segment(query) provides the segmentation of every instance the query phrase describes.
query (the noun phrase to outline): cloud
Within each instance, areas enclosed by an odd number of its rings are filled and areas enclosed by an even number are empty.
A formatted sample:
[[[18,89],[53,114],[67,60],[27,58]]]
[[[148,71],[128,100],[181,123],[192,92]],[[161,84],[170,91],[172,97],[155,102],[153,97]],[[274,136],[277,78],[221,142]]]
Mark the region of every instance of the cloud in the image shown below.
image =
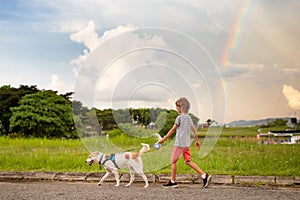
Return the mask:
[[[200,30],[205,31],[208,29],[213,32],[218,32],[221,27],[229,27],[235,15],[235,11],[239,8],[243,1],[229,0],[222,0],[217,2],[209,1],[198,1],[190,0],[184,1],[176,0],[168,1],[154,0],[150,2],[144,1],[133,1],[125,0],[109,1],[89,0],[85,1],[79,0],[54,0],[49,2],[37,0],[29,0],[24,3],[26,9],[28,9],[39,19],[47,20],[48,24],[43,24],[42,21],[35,22],[49,30],[54,31],[68,33],[80,30],[81,25],[91,19],[97,24],[98,28],[104,31],[120,24],[134,24],[137,26],[158,26],[172,28],[183,31],[194,33]],[[221,21],[217,19],[222,19]]]
[[[100,38],[98,35],[96,31],[96,27],[94,21],[90,19],[87,26],[77,32],[70,35],[70,39],[75,42],[82,44],[89,49],[84,49],[83,54],[80,55],[76,58],[72,59],[70,63],[75,67],[73,71],[76,77],[78,76],[78,72],[80,67],[82,66],[90,54],[102,43],[111,38],[121,33],[135,29],[136,29],[133,25],[129,25],[125,26],[120,25],[115,28],[104,32],[102,36]]]
[[[168,48],[168,46],[162,37],[156,35],[152,36],[144,35],[140,35],[129,31],[138,29],[131,25],[123,26],[120,25],[113,29],[107,31],[99,38],[101,48],[93,50],[94,56],[88,61],[79,73],[76,81],[81,85],[77,85],[78,94],[85,94],[90,92],[88,88],[92,89],[92,92],[95,92],[95,97],[97,101],[110,101],[114,92],[124,78],[129,77],[133,77],[122,83],[133,89],[133,85],[137,83],[137,77],[140,77],[140,83],[150,75],[144,72],[140,72],[140,68],[146,69],[145,65],[150,64],[146,61],[152,62],[156,60],[159,64],[163,62],[161,58],[156,51],[145,50],[141,49],[140,52],[138,49],[143,47],[156,46]],[[87,54],[71,61],[75,64],[83,63],[90,54],[86,53]],[[118,94],[118,100],[122,101],[128,98],[129,93],[124,92],[124,89],[120,91],[123,95]],[[105,43],[109,39],[123,32],[128,32],[115,39]],[[126,51],[137,49],[137,50],[122,56]],[[85,98],[90,95],[83,95]]]
[[[84,44],[84,46],[88,48],[91,54],[100,44],[109,39],[121,33],[129,31],[136,29],[133,25],[129,25],[131,24],[125,26],[121,25],[117,26],[116,28],[105,31],[101,37],[99,37],[96,31],[95,21],[91,20],[87,23],[89,24],[84,28],[75,33],[70,35],[70,39],[75,42]]]
[[[265,70],[265,66],[261,64],[258,64],[255,63],[251,64],[231,64],[230,66],[222,67],[220,71],[221,71],[222,77],[227,79],[236,78],[240,78],[240,76],[244,75],[250,72],[254,72],[256,73],[259,71]]]
[[[105,32],[100,39],[104,41],[92,53],[79,72],[77,80],[74,99],[80,100],[86,105],[90,107],[94,106],[100,108],[110,107],[114,108],[135,107],[145,107],[152,106],[174,108],[174,102],[177,97],[182,96],[188,97],[194,106],[191,111],[196,114],[200,114],[200,110],[207,115],[211,115],[213,105],[216,101],[211,102],[211,98],[217,98],[216,95],[222,96],[221,92],[217,94],[218,90],[219,76],[216,72],[214,65],[207,53],[199,46],[187,37],[185,37],[177,32],[159,28],[137,29],[129,25],[125,27],[121,26]],[[118,34],[118,36],[111,39],[103,39],[112,37]],[[218,104],[222,106],[220,102],[223,99],[218,99]],[[213,118],[222,118],[216,116]]]
[[[61,80],[57,74],[55,74],[51,76],[51,80],[50,84],[46,87],[46,89],[50,89],[56,91],[61,94],[73,91],[73,86],[71,86],[67,84],[63,81]]]
[[[241,75],[247,72],[248,71],[247,69],[243,67],[244,68],[233,66],[229,66],[225,68],[223,68],[221,69],[221,73],[223,78],[233,78]]]
[[[283,85],[282,92],[286,98],[288,102],[288,105],[293,109],[300,110],[300,91],[299,91],[292,86],[290,85]]]
[[[83,54],[79,55],[78,57],[71,60],[70,64],[71,64],[76,67],[72,70],[77,78],[79,69],[84,63],[90,54],[91,53],[98,47],[101,42],[101,38],[99,38],[98,33],[97,35],[95,24],[93,20],[90,20],[87,26],[82,29],[81,29],[75,33],[71,34],[70,37],[71,40],[80,44],[83,44],[87,49],[83,49]]]
[[[76,33],[72,34],[70,37],[71,40],[76,42],[84,44],[90,51],[91,52],[98,46],[100,42],[97,34],[95,28],[95,24],[92,20],[88,22],[88,26],[81,30]]]
[[[84,63],[88,57],[89,55],[89,53],[87,49],[84,49],[83,52],[83,54],[78,56],[78,57],[71,60],[70,64],[71,64],[76,67],[73,68],[73,72],[76,78],[77,76],[78,78],[79,69]]]
[[[230,109],[227,109],[229,118],[234,114],[237,120],[241,117],[256,118],[263,116],[286,115],[288,106],[283,95],[283,83],[287,87],[291,85],[298,86],[299,82],[300,41],[298,35],[299,1],[295,0],[288,0],[283,3],[279,1],[248,1],[232,0],[206,1],[154,0],[150,2],[121,0],[113,1],[83,0],[55,0],[51,1],[29,0],[23,3],[18,12],[13,12],[13,21],[0,20],[0,25],[3,29],[0,35],[0,40],[4,42],[2,54],[11,50],[11,55],[24,55],[15,51],[20,48],[12,48],[14,45],[4,46],[10,40],[23,45],[26,53],[32,49],[38,60],[41,56],[35,52],[44,52],[39,49],[33,49],[32,41],[39,41],[37,31],[48,32],[56,38],[56,34],[68,34],[70,39],[79,45],[73,45],[66,50],[57,52],[66,59],[70,60],[75,76],[82,75],[81,66],[88,61],[89,56],[101,45],[117,34],[139,27],[161,27],[175,30],[181,32],[194,39],[206,49],[217,65],[222,63],[223,52],[232,32],[235,27],[235,23],[241,19],[241,26],[237,27],[238,33],[235,38],[236,46],[229,51],[231,66],[224,68],[220,65],[220,70],[226,82]],[[131,91],[120,89],[124,86],[132,89],[135,81],[149,80],[152,71],[147,68],[146,75],[140,74],[138,69],[128,68],[130,66],[149,64],[148,60],[171,66],[182,66],[182,70],[188,68],[183,63],[171,56],[165,57],[156,53],[147,55],[140,53],[136,57],[132,56],[122,57],[101,74],[95,69],[88,71],[82,86],[82,91],[90,90],[91,84],[101,78],[101,84],[91,88],[96,95],[97,99],[102,100],[105,96],[109,99],[114,94],[121,99]],[[133,93],[135,99],[144,99],[147,104],[157,97],[160,102],[166,97],[167,91],[157,86],[146,85]],[[141,46],[147,46],[146,40],[137,39],[129,42],[128,48],[139,42]],[[109,47],[107,52],[100,54],[101,62],[116,49]],[[27,30],[26,35],[33,35],[34,40],[24,39],[20,32]],[[277,101],[275,110],[269,102],[270,95]],[[172,82],[177,74],[173,71],[173,76],[165,76],[165,80]],[[57,83],[68,77],[60,75],[52,84]],[[43,50],[52,40],[43,39]],[[250,2],[244,13],[240,13],[246,2]],[[198,82],[190,85],[203,85],[201,77]],[[203,79],[209,79],[208,74],[201,68],[204,72]],[[207,83],[208,86],[217,85],[212,81]],[[153,73],[155,78],[163,73]],[[8,57],[4,54],[3,58],[13,62]],[[134,77],[133,82],[128,81],[130,77]],[[161,40],[161,45],[165,41],[161,38],[156,38]],[[63,56],[64,52],[68,52],[68,56]],[[257,98],[257,94],[261,94],[262,98]],[[189,45],[182,43],[189,50]],[[31,57],[28,62],[35,61]],[[202,109],[204,114],[209,113]],[[0,60],[2,67],[4,61]],[[55,71],[64,69],[56,69],[52,67]],[[193,78],[195,74],[188,75]],[[178,38],[172,38],[174,42]],[[65,45],[65,41],[59,42]],[[50,75],[57,73],[52,71]],[[89,75],[94,72],[95,76]],[[32,81],[35,77],[28,79]],[[153,98],[148,100],[147,96]],[[19,15],[23,13],[27,16]],[[15,30],[13,34],[10,30]],[[204,62],[202,66],[207,66]],[[170,61],[166,62],[162,59]]]

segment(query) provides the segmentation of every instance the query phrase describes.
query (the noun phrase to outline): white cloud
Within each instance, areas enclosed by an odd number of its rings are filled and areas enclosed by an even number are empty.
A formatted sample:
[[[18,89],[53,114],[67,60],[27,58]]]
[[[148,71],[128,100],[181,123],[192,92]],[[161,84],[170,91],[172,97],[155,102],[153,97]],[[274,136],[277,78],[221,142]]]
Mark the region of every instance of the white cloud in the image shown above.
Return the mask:
[[[99,37],[96,31],[95,21],[91,20],[87,23],[89,24],[84,28],[75,33],[70,35],[70,39],[75,42],[84,44],[84,46],[88,48],[90,53],[94,51],[101,43],[121,33],[129,31],[136,29],[133,25],[129,25],[125,26],[121,25],[117,26],[116,28],[105,31],[101,37]]]
[[[92,60],[86,65],[90,66],[84,69],[84,75],[79,77],[78,80],[81,84],[86,84],[86,86],[79,86],[84,89],[79,91],[83,93],[87,92],[87,88],[94,87],[91,85],[97,84],[96,88],[94,88],[95,96],[96,100],[109,101],[112,96],[115,89],[123,78],[127,76],[132,76],[134,74],[142,78],[148,75],[147,73],[140,73],[135,70],[149,60],[157,60],[158,58],[157,52],[153,51],[143,51],[143,50],[131,53],[118,58],[116,58],[128,50],[137,49],[141,47],[158,46],[167,48],[168,46],[160,36],[154,36],[150,38],[146,35],[141,37],[136,34],[127,31],[135,30],[136,28],[131,25],[127,26],[119,26],[114,29],[106,31],[99,39],[103,45],[100,49],[96,51]],[[106,40],[124,32],[129,32],[121,40],[117,38],[115,42],[103,44]],[[90,55],[80,57],[81,62],[76,62],[80,59],[73,60],[73,63],[81,63]],[[129,83],[127,78],[127,84],[132,85],[135,80],[129,81]],[[81,78],[85,78],[90,76],[89,80],[81,81]],[[120,100],[129,97],[118,96]],[[125,91],[124,95],[129,95]],[[93,79],[94,75],[96,79]]]
[[[76,42],[84,44],[90,51],[90,52],[94,51],[94,50],[100,43],[98,35],[96,32],[95,25],[95,24],[92,20],[88,22],[88,26],[81,30],[76,33],[72,34],[70,37],[71,40]]]
[[[95,21],[91,20],[87,23],[89,24],[84,28],[75,33],[70,35],[71,40],[84,45],[84,46],[88,48],[84,50],[82,55],[80,55],[76,58],[73,59],[70,63],[76,67],[72,70],[77,78],[79,70],[79,69],[84,63],[90,54],[102,43],[111,38],[121,33],[135,29],[136,29],[133,25],[129,25],[125,26],[120,25],[115,28],[104,32],[102,36],[100,38],[98,35],[96,31],[96,27],[94,22]]]
[[[245,1],[237,0],[224,0],[216,2],[212,1],[200,1],[188,0],[184,1],[176,0],[169,1],[155,0],[150,2],[144,1],[138,1],[122,0],[110,1],[88,0],[84,1],[78,0],[55,0],[51,1],[29,0],[29,3],[23,3],[28,7],[32,7],[33,5],[37,8],[34,14],[41,18],[45,18],[50,22],[46,25],[51,31],[72,32],[76,30],[80,30],[80,26],[85,22],[92,19],[102,30],[109,29],[109,27],[115,27],[120,24],[134,24],[138,26],[158,26],[174,28],[174,24],[178,30],[183,30],[190,27],[192,31],[199,30],[215,29],[213,33],[221,27],[229,27],[232,19],[234,18],[234,13]],[[43,11],[47,8],[47,12],[38,12],[39,10]],[[223,22],[218,21],[220,16]],[[40,25],[45,26],[41,23]]]
[[[290,85],[283,85],[282,92],[286,98],[288,102],[288,105],[293,109],[300,110],[300,91],[299,91],[292,86]]]
[[[256,76],[258,72],[259,73],[265,73],[262,71],[266,70],[266,67],[264,65],[255,63],[251,63],[253,64],[232,64],[228,66],[220,68],[222,69],[220,70],[223,78],[228,79],[241,78],[242,76],[249,75],[249,73],[254,73]]]
[[[77,76],[78,78],[79,69],[84,63],[88,57],[89,55],[89,53],[87,49],[84,49],[83,54],[78,56],[78,57],[73,59],[70,63],[74,66],[76,66],[73,68],[73,72],[76,78]]]
[[[63,94],[68,92],[72,92],[73,90],[73,86],[69,85],[60,79],[58,75],[55,74],[51,76],[51,81],[49,85],[45,87],[47,88],[45,89],[50,89],[56,91],[58,91],[58,93]]]
[[[132,26],[123,27],[118,25],[118,27],[104,33],[100,40],[107,41],[102,43],[94,51],[86,61],[78,75],[74,98],[81,101],[88,106],[95,106],[99,108],[108,107],[126,107],[135,105],[141,107],[146,107],[150,105],[164,106],[168,105],[168,108],[173,108],[176,97],[183,96],[187,96],[193,104],[193,113],[198,114],[200,109],[203,113],[202,116],[211,115],[213,103],[210,99],[216,97],[217,94],[211,94],[217,92],[218,78],[214,72],[214,68],[213,64],[205,51],[190,40],[176,32],[162,29],[136,29]],[[111,40],[106,40],[118,34],[119,35]],[[173,99],[171,104],[167,103],[169,99]],[[221,100],[220,98],[217,104],[222,104]],[[121,32],[125,34],[119,34]]]
[[[104,41],[113,37],[121,33],[128,32],[126,31],[131,31],[135,29],[138,29],[133,25],[130,24],[126,26],[120,25],[118,26],[114,29],[109,30],[105,31],[102,37],[101,36],[101,41]]]

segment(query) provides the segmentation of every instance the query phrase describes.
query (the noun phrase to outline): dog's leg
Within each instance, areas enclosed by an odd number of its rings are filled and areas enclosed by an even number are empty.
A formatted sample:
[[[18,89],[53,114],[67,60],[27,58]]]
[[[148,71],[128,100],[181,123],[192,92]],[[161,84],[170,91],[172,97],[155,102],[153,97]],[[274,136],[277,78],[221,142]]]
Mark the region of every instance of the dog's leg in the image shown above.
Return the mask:
[[[130,182],[126,185],[124,186],[129,187],[131,185],[135,178],[135,174],[133,173],[135,173],[133,168],[131,167],[129,167],[130,171]]]
[[[143,168],[142,164],[138,164],[140,165],[134,166],[134,168],[135,172],[139,174],[144,180],[145,181],[145,185],[144,188],[147,188],[149,186],[147,177],[145,175],[143,172],[142,168],[143,170]]]
[[[144,189],[145,188],[147,188],[149,186],[147,177],[146,176],[142,171],[141,173],[137,173],[144,179],[145,183]]]
[[[118,171],[117,170],[113,170],[113,175],[114,173],[116,181],[116,185],[114,186],[119,186],[120,181]]]
[[[110,174],[110,173],[108,170],[103,177],[101,179],[97,185],[100,186],[103,182]]]

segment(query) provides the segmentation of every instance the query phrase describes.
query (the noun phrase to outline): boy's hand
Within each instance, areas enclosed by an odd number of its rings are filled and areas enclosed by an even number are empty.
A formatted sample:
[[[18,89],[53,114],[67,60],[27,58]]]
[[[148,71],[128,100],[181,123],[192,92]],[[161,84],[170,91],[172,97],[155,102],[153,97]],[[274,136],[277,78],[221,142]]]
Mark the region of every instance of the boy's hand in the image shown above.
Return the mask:
[[[199,141],[197,139],[196,144],[197,148],[200,149],[200,145],[201,146]]]
[[[159,140],[158,143],[163,144],[164,143],[164,139],[163,138]]]

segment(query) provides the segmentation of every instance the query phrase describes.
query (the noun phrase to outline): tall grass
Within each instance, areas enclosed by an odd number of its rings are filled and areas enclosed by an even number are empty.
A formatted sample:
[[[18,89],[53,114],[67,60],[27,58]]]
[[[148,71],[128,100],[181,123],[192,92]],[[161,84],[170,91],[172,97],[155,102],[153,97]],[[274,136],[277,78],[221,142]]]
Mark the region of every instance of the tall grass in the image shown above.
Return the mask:
[[[300,145],[265,145],[257,144],[257,140],[254,138],[240,138],[236,139],[224,138],[220,138],[215,147],[203,160],[195,160],[200,166],[211,173],[237,175],[268,175],[291,176],[300,176]],[[194,151],[194,155],[198,153]]]
[[[80,140],[68,140],[52,139],[52,140],[40,138],[27,139],[21,138],[16,138],[14,139],[6,137],[0,137],[0,170],[3,171],[91,171],[92,169],[85,165],[84,161],[86,158],[88,153],[82,144]]]
[[[194,142],[191,146],[192,160],[198,164],[201,169],[212,174],[245,175],[268,175],[291,176],[300,176],[300,145],[265,145],[257,144],[255,137],[237,137],[233,138],[227,137],[221,137],[211,152],[205,158],[201,159],[199,155],[199,150],[196,148]],[[6,137],[0,137],[0,171],[35,171],[74,172],[99,172],[99,166],[87,166],[84,162],[89,153],[86,149],[81,140],[66,140],[56,139],[52,140],[46,139],[26,139],[18,138],[14,139]],[[141,148],[140,142],[152,144],[157,140],[154,138],[137,138],[123,134],[110,137],[111,142],[121,146],[122,149],[137,150]],[[160,153],[161,150],[154,150],[153,147],[151,151],[157,156],[147,157],[143,157],[144,165],[155,165],[160,159],[169,160],[169,154],[167,157]],[[177,173],[184,174],[195,173],[192,169],[185,165],[181,157],[177,164],[178,168]],[[166,166],[165,168],[159,169],[153,173],[170,173],[170,166]],[[171,142],[169,148],[171,152]]]

